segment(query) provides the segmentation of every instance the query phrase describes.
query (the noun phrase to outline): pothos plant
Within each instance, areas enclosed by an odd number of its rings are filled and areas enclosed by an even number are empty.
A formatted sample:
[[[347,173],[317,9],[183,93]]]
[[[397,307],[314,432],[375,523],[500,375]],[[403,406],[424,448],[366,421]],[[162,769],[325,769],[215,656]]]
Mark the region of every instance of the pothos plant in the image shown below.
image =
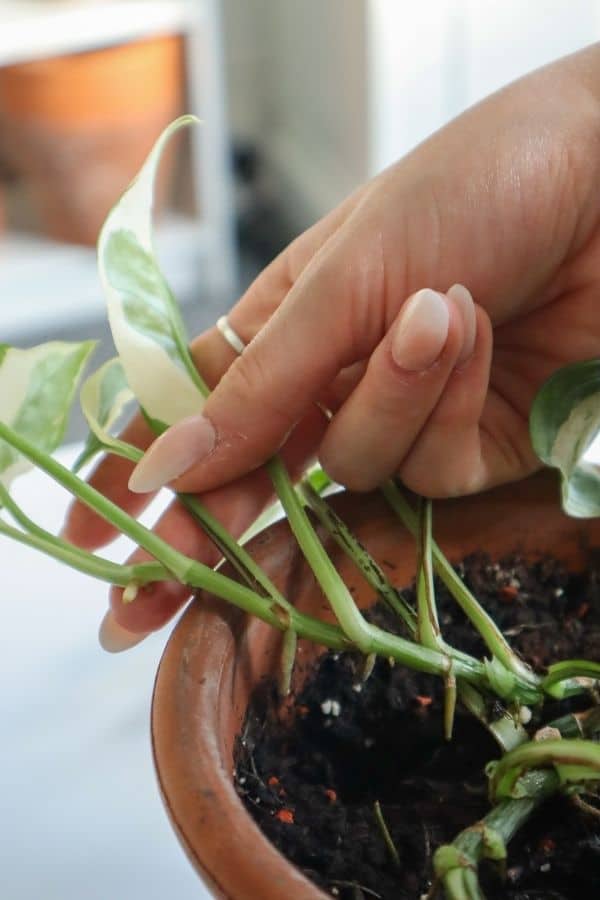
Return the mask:
[[[1,346],[0,364],[0,534],[30,546],[85,573],[124,588],[123,603],[131,602],[141,585],[174,578],[193,589],[206,590],[282,631],[281,691],[288,691],[299,637],[336,650],[350,649],[364,655],[366,672],[378,656],[444,679],[444,735],[451,740],[456,703],[460,703],[490,731],[498,744],[498,758],[488,765],[490,812],[434,854],[435,881],[429,896],[443,889],[450,900],[482,898],[477,871],[481,858],[505,861],[508,841],[547,797],[562,791],[583,799],[600,783],[600,707],[594,705],[592,688],[600,676],[600,663],[586,660],[559,660],[542,675],[532,670],[512,648],[504,635],[460,578],[433,539],[431,501],[411,502],[392,479],[379,488],[387,502],[416,540],[418,548],[416,608],[411,606],[334,512],[322,493],[329,481],[323,472],[312,472],[296,487],[278,456],[266,466],[295,537],[334,613],[335,625],[299,612],[197,496],[180,494],[178,498],[201,525],[236,572],[236,580],[181,553],[89,485],[76,473],[99,452],[116,454],[137,462],[142,451],[113,435],[115,424],[130,403],[136,401],[156,433],[200,409],[209,391],[191,357],[181,314],[157,263],[152,240],[152,201],[154,177],[165,145],[175,132],[195,121],[189,116],[178,119],[161,135],[137,177],[108,216],[98,242],[99,269],[117,354],[83,382],[79,399],[90,429],[85,448],[71,471],[51,456],[63,439],[76,388],[95,345],[91,342],[51,342],[26,350]],[[543,461],[562,470],[564,506],[571,515],[590,516],[600,512],[600,483],[595,468],[582,459],[600,424],[600,361],[574,365],[555,375],[541,391],[532,410],[531,431],[534,447]],[[71,544],[36,524],[10,495],[11,482],[33,464],[150,554],[154,561],[121,566]],[[387,631],[370,622],[360,611],[317,536],[314,519],[322,524],[359,568],[375,592],[393,611],[398,627]],[[485,643],[488,656],[478,660],[445,641],[437,614],[434,574],[440,578]],[[540,730],[528,729],[532,707],[542,708],[547,698],[562,698],[583,693],[590,697],[589,709],[548,723]]]

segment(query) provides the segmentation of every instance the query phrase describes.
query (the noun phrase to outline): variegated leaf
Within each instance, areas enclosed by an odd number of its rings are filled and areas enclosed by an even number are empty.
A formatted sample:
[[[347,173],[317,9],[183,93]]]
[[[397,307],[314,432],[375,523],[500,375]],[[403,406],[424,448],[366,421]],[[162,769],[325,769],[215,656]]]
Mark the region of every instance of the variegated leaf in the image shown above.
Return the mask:
[[[51,454],[60,444],[64,436],[77,384],[87,360],[95,345],[91,340],[82,343],[50,342],[25,350],[14,348],[4,345],[0,347],[0,419],[14,431],[24,436],[42,450]],[[20,473],[29,469],[31,465],[16,451],[4,442],[0,442],[0,479],[6,487]]]
[[[171,124],[160,136],[139,173],[108,216],[101,231],[98,246],[99,270],[107,301],[109,319],[114,340],[128,383],[142,407],[152,419],[170,425],[189,415],[199,412],[208,391],[196,369],[188,349],[188,343],[178,307],[155,257],[152,234],[152,211],[154,180],[162,153],[171,136],[181,128],[197,121],[193,116],[183,116]]]
[[[125,409],[135,398],[127,383],[121,362],[117,357],[106,362],[83,383],[80,394],[80,401],[82,410],[90,428],[90,432],[83,450],[73,467],[76,472],[99,452],[107,450],[136,461],[142,456],[141,451],[112,435],[111,430],[123,413]]]
[[[530,416],[530,431],[533,448],[542,461],[560,471],[562,482],[562,502],[564,510],[571,516],[585,518],[600,515],[600,467],[593,461],[586,458],[586,454],[600,430],[600,360],[590,360],[569,365],[556,372],[542,387],[535,399]]]

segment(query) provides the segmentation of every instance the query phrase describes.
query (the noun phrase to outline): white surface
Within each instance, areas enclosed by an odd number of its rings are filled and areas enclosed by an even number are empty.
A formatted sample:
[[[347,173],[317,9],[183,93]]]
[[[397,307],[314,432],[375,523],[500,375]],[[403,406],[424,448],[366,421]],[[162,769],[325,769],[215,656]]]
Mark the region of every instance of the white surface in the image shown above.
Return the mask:
[[[191,4],[186,0],[90,0],[37,0],[0,0],[0,65],[26,62],[39,58],[77,52],[146,37],[158,33],[184,31],[191,23]]]
[[[534,3],[512,0],[496,3],[479,0],[429,0],[423,3],[391,3],[386,0],[365,0],[368,26],[369,156],[369,175],[376,173],[408,152],[417,144],[466,108],[524,74],[589,44],[598,39],[600,31],[600,0],[538,0]]]
[[[502,3],[483,0],[350,0],[248,3],[244,0],[223,0],[228,28],[226,40],[231,111],[236,134],[256,141],[265,158],[271,189],[287,201],[286,210],[296,228],[303,228],[320,218],[355,187],[401,157],[468,106],[526,72],[599,39],[600,29],[600,0],[506,0]]]
[[[55,330],[59,324],[70,328],[105,319],[105,302],[97,269],[95,248],[56,243],[41,237],[13,232],[0,239],[0,317],[2,340],[8,343],[23,340],[33,329],[37,333]],[[157,249],[175,296],[185,298],[192,294],[194,285],[202,285],[207,260],[217,253],[216,243],[217,235],[206,226],[192,220],[173,218],[158,228]]]
[[[149,732],[149,713],[153,679],[167,632],[158,633],[124,655],[108,655],[99,648],[95,634],[106,607],[106,586],[1,537],[0,560],[2,575],[2,628],[0,634],[0,717],[0,895],[3,900],[105,900],[205,900],[209,897],[178,845],[161,804],[153,770]],[[14,496],[48,528],[59,529],[66,507],[66,494],[44,476],[34,471],[15,483]],[[102,553],[116,560],[124,560],[129,544],[122,539]],[[76,450],[63,451],[62,461],[71,462]]]
[[[305,228],[340,202],[364,180],[367,167],[368,132],[368,110],[365,26],[367,19],[365,0],[303,0],[299,3],[263,3],[257,13],[262,19],[254,32],[262,45],[263,65],[258,88],[262,102],[262,127],[259,137],[259,146],[294,227]],[[413,3],[391,2],[391,6],[405,9]],[[255,86],[250,82],[248,94]]]

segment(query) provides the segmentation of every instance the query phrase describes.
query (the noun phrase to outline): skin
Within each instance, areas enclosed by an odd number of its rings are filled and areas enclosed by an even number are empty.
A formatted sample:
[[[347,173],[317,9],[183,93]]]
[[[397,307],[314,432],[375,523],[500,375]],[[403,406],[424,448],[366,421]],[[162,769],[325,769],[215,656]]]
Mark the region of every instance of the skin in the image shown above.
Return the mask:
[[[471,109],[366,185],[294,242],[257,279],[229,314],[230,324],[250,347],[239,359],[214,328],[194,341],[194,359],[214,391],[204,408],[217,433],[216,447],[171,484],[180,490],[196,491],[236,536],[240,534],[270,498],[269,482],[259,467],[279,447],[296,472],[316,454],[333,477],[352,488],[364,491],[394,472],[413,490],[432,497],[469,493],[528,475],[538,467],[528,438],[528,413],[537,389],[559,366],[600,355],[600,46],[594,46],[526,77]],[[421,372],[398,366],[391,351],[407,299],[424,286],[443,292],[449,315],[448,339],[436,361]],[[118,589],[111,592],[112,621],[137,634],[162,626],[188,597],[184,587],[170,583],[151,586],[125,607]],[[181,508],[174,505],[163,515],[155,530],[183,551],[213,565],[218,554]],[[101,462],[89,481],[130,512],[138,514],[152,497],[127,490],[132,464],[111,457]],[[111,528],[77,503],[70,511],[64,534],[80,546],[95,549],[114,537]],[[139,417],[126,429],[125,438],[145,449],[153,439]],[[475,300],[458,302],[449,289],[458,282],[468,287]],[[475,344],[462,360],[473,315],[476,321]],[[317,407],[316,401],[335,413],[329,422]]]

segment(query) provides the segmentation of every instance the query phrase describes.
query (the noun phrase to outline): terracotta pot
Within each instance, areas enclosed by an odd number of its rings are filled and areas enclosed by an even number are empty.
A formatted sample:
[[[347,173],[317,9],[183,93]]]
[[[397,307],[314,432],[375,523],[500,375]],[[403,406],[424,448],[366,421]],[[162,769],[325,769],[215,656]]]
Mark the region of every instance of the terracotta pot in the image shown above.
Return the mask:
[[[43,229],[53,238],[71,242],[93,244],[106,214],[137,171],[160,131],[181,111],[183,102],[182,46],[180,37],[167,36],[110,48],[19,65],[0,68],[0,137],[4,154],[21,176],[27,179]],[[167,188],[169,163],[162,166],[162,194]]]
[[[232,785],[234,739],[240,732],[251,692],[264,676],[277,672],[280,635],[262,623],[250,619],[224,603],[205,595],[188,607],[169,641],[157,674],[152,713],[152,739],[160,788],[173,825],[193,865],[216,895],[234,900],[282,900],[324,900],[328,896],[311,884],[268,842],[244,808]],[[496,558],[517,550],[529,558],[549,553],[576,569],[583,566],[586,546],[600,541],[600,522],[569,519],[559,511],[557,480],[548,472],[526,481],[476,496],[437,503],[434,518],[435,537],[453,562],[480,548]],[[379,495],[360,496],[341,494],[333,504],[377,560],[393,561],[393,582],[401,587],[414,578],[415,562],[414,541],[394,518]],[[279,523],[253,541],[251,551],[298,608],[327,616],[326,605],[285,524]],[[373,593],[339,549],[328,540],[327,547],[341,573],[362,607],[373,602]],[[300,641],[296,679],[298,685],[321,650]]]

